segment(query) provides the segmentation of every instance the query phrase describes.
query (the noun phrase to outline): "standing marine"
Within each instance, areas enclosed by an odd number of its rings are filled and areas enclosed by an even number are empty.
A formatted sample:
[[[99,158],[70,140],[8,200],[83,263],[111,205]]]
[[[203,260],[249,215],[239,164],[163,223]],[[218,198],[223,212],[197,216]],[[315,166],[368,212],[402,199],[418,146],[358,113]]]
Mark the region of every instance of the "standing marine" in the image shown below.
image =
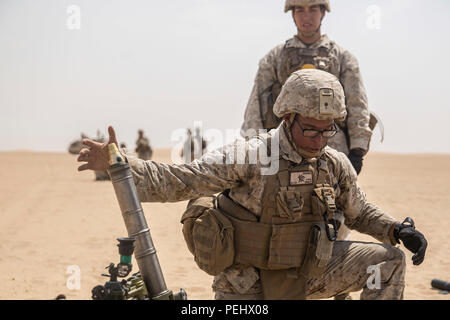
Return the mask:
[[[416,230],[413,220],[408,218],[402,223],[367,200],[365,194],[358,184],[356,173],[347,156],[327,146],[328,140],[337,134],[336,123],[346,118],[344,91],[338,79],[330,73],[318,70],[300,70],[293,73],[285,83],[274,107],[274,114],[281,119],[281,125],[266,134],[255,136],[247,141],[239,140],[218,150],[206,153],[203,157],[188,164],[172,165],[143,160],[123,155],[130,166],[140,201],[146,202],[174,202],[192,199],[182,218],[185,240],[199,267],[214,277],[213,287],[216,299],[320,299],[362,290],[361,299],[403,299],[406,266],[404,253],[395,246],[400,242],[414,254],[412,258],[414,265],[422,264],[428,244],[423,234]],[[81,151],[77,161],[84,162],[77,170],[106,170],[109,166],[108,144],[117,143],[114,129],[109,127],[109,142],[101,144],[90,140],[83,141],[89,148]],[[336,241],[339,223],[336,219],[336,212],[344,212],[346,227],[372,236],[382,243]],[[269,163],[264,155],[270,157],[270,167],[278,170],[267,170]],[[372,274],[367,271],[373,269],[375,281],[371,281]],[[260,156],[250,161],[255,154]]]
[[[369,150],[369,145],[375,121],[369,111],[366,93],[361,76],[357,59],[349,52],[321,33],[321,25],[326,13],[331,11],[329,0],[286,0],[285,7],[285,12],[292,11],[292,16],[297,28],[297,34],[292,38],[274,48],[260,61],[252,92],[248,102],[241,131],[243,137],[253,135],[255,130],[262,129],[268,130],[278,127],[282,120],[273,111],[273,107],[283,85],[291,74],[297,70],[314,68],[326,71],[338,77],[344,89],[347,114],[345,118],[335,122],[339,128],[338,132],[329,142],[329,146],[347,155],[359,175],[363,164],[363,158]]]
[[[144,132],[142,129],[138,130],[138,138],[136,142],[136,150],[135,148],[136,153],[140,159],[146,160],[150,160],[152,156],[153,152],[152,147],[151,149],[150,143],[147,137],[144,136]]]
[[[358,61],[351,53],[328,38],[321,30],[322,22],[327,12],[331,12],[330,0],[285,0],[285,12],[292,11],[292,17],[297,29],[297,34],[290,39],[274,48],[259,62],[259,66],[252,91],[247,106],[241,131],[242,136],[251,136],[259,129],[270,130],[279,126],[282,120],[274,112],[273,107],[285,82],[294,71],[305,69],[319,69],[335,75],[340,81],[345,93],[346,117],[335,122],[339,129],[336,135],[329,140],[328,145],[333,148],[346,154],[359,176],[363,165],[363,158],[368,152],[373,129],[376,124],[376,119],[369,112],[366,92],[360,72]],[[348,239],[350,235],[350,230],[344,226],[340,230],[339,239]],[[346,299],[346,296],[340,296],[335,299]]]

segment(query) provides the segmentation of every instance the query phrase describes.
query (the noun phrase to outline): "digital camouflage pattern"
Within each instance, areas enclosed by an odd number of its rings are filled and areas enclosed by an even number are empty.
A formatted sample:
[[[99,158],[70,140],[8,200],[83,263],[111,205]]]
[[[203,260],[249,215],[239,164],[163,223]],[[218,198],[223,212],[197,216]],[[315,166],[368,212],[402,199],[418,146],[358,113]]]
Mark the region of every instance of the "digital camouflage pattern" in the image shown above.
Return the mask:
[[[390,245],[382,244],[347,241],[337,241],[334,246],[332,256],[323,275],[319,278],[308,279],[306,287],[306,299],[327,299],[339,295],[362,290],[360,300],[372,300],[376,299],[391,300],[398,300],[403,299],[406,266],[404,253],[399,249]],[[214,278],[213,286],[216,300],[263,300],[262,285],[258,275],[258,270],[242,266],[235,266],[228,269],[220,275]],[[375,274],[366,270],[370,267],[380,270],[380,285],[379,290],[371,277]],[[375,287],[367,287],[368,282]]]
[[[324,71],[312,69],[306,69],[292,73],[284,85],[273,108],[273,112],[277,117],[281,118],[285,115],[295,113],[307,118],[311,118],[319,120],[344,120],[347,114],[345,106],[345,97],[342,86],[337,78],[333,75]]]
[[[324,5],[327,11],[330,12],[331,10],[330,5],[330,1],[328,0],[286,0],[285,7],[285,12],[287,12],[293,9],[293,7],[298,6],[304,6],[302,7],[317,5]]]
[[[248,149],[268,148],[268,136],[256,136],[246,142],[239,141],[204,155],[200,160],[194,160],[191,164],[171,165],[142,160],[125,155],[130,165],[139,198],[144,202],[175,202],[209,196],[230,189],[230,198],[257,216],[261,215],[262,210],[261,206],[264,190],[268,176],[260,174],[264,164],[236,164],[234,160],[242,148],[238,144],[245,143]],[[403,268],[401,254],[390,247],[396,243],[390,231],[397,220],[367,201],[364,193],[358,185],[355,171],[345,155],[326,146],[324,153],[336,190],[336,203],[338,210],[345,212],[345,224],[350,228],[369,235],[386,244],[386,250],[394,250],[395,262],[385,270],[386,274],[398,270],[394,277],[388,278],[382,285],[384,289],[378,292],[378,298],[395,299],[400,297],[391,292],[393,287],[400,288],[396,291],[399,295],[404,285],[402,276]],[[259,294],[261,287],[258,270],[252,267],[233,266],[215,277],[213,288],[218,294],[217,299],[222,294],[231,292],[238,295]],[[339,254],[336,261],[344,262],[344,265],[333,265],[328,267],[340,269],[340,273],[352,272],[341,280],[333,279],[341,284],[336,284],[334,291],[346,291],[350,277],[353,283],[358,276],[358,284],[363,283],[363,278],[367,276],[366,270],[362,270],[360,250],[366,250],[366,255],[373,256],[372,262],[383,263],[376,260],[381,245],[376,245],[375,249],[360,248],[356,243],[354,249],[335,248]],[[289,161],[300,164],[303,160],[313,162],[318,159],[304,159],[297,153],[288,136],[286,123],[283,121],[280,127],[270,132],[271,140],[278,139],[280,156]],[[345,265],[346,261],[351,262],[350,265]]]
[[[329,141],[329,146],[347,154],[349,150],[359,148],[368,152],[372,131],[369,127],[370,115],[367,98],[357,60],[351,53],[336,44],[324,34],[316,43],[307,46],[296,36],[271,50],[260,62],[253,89],[251,93],[245,113],[245,118],[240,133],[245,136],[258,129],[269,129],[276,128],[281,121],[273,112],[273,106],[285,82],[292,73],[308,65],[328,72],[336,76],[343,86],[346,99],[347,117],[344,121],[338,123],[341,129],[339,134]],[[348,144],[344,131],[348,132]]]

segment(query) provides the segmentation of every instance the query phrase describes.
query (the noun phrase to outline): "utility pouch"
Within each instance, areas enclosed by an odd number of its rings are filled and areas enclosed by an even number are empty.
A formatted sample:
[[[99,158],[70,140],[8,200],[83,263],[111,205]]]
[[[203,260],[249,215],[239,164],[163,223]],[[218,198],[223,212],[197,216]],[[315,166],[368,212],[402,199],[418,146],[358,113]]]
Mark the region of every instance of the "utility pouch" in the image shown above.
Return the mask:
[[[215,197],[206,197],[190,201],[188,207],[181,220],[183,224],[183,234],[189,249],[193,255],[197,264],[202,270],[211,275],[217,275],[233,264],[234,258],[234,229],[230,220],[214,207]]]
[[[309,236],[309,240],[304,261],[300,269],[300,274],[306,278],[319,278],[324,273],[328,263],[332,255],[332,253],[334,242],[330,241],[328,238],[325,228],[322,224],[316,224],[311,228]]]
[[[335,213],[337,209],[335,202],[335,196],[334,189],[327,184],[322,185],[318,184],[314,190],[314,193],[312,197],[312,206],[315,213],[322,216],[324,221],[326,233],[330,241],[336,241],[338,232],[336,221]]]
[[[264,129],[270,130],[277,127],[281,123],[281,119],[276,116],[273,112],[273,107],[281,91],[282,85],[276,82],[272,87],[269,88],[267,99],[265,102],[261,101],[260,102],[262,108],[261,113]]]
[[[182,231],[188,248],[191,253],[194,254],[195,248],[193,238],[193,229],[195,221],[209,209],[214,207],[214,197],[204,197],[196,199],[190,200],[187,206],[186,210],[183,214],[180,222],[183,224]]]
[[[281,187],[281,188],[276,197],[276,203],[278,215],[283,218],[288,218],[292,222],[296,222],[300,220],[302,216],[303,207],[305,202],[301,192],[297,191],[293,188],[291,189],[288,187]]]

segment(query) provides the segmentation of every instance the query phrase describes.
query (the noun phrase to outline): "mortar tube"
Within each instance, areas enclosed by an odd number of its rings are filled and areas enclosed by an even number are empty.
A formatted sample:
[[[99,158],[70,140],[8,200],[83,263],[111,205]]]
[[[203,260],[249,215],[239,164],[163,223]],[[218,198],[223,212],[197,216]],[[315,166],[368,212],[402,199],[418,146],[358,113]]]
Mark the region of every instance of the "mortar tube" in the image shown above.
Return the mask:
[[[136,244],[135,257],[143,280],[145,284],[150,298],[153,299],[171,299],[172,293],[167,288],[152,239],[136,189],[129,164],[125,163],[118,152],[112,152],[114,148],[110,148],[111,165],[108,170],[123,217],[129,237],[136,239]],[[113,156],[119,157],[123,160],[121,162],[119,158],[113,159]],[[114,144],[115,150],[117,149]]]

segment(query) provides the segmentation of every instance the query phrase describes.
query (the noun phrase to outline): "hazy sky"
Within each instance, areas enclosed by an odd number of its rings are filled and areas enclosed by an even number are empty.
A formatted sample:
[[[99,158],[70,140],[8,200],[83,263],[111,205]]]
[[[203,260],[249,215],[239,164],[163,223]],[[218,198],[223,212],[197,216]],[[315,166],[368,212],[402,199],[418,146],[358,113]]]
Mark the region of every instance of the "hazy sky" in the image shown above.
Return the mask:
[[[105,133],[109,123],[115,126],[119,139],[131,146],[137,138],[137,129],[144,128],[154,147],[173,147],[178,141],[170,140],[174,130],[194,125],[195,121],[202,121],[204,130],[218,129],[225,134],[226,130],[239,129],[259,61],[270,49],[291,37],[296,31],[291,15],[283,13],[284,0],[84,0],[0,0],[0,150],[65,151],[69,143],[83,132],[94,137],[98,128]],[[449,63],[450,0],[331,0],[332,12],[325,17],[322,31],[358,58],[368,95],[370,107],[383,118],[385,129],[385,141],[381,145],[379,130],[374,135],[372,150],[395,152],[450,152],[450,68]],[[76,11],[68,11],[71,5],[80,10],[80,29],[77,29]]]

